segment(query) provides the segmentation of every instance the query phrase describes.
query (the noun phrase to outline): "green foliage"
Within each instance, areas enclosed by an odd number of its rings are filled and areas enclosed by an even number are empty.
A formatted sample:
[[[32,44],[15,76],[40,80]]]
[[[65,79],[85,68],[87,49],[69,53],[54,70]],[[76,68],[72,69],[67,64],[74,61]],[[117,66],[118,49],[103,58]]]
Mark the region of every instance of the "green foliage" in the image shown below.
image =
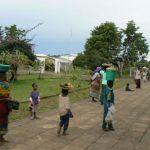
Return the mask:
[[[81,66],[81,62],[82,64],[84,61],[84,66],[87,66],[88,68],[93,70],[94,68],[103,63],[112,61],[113,57],[117,55],[120,51],[121,41],[121,35],[118,29],[114,23],[110,22],[105,22],[107,23],[104,23],[99,26],[95,27],[93,31],[91,33],[91,37],[87,39],[85,46],[85,50],[83,55],[79,54],[81,55],[74,61],[74,65]],[[80,62],[77,61],[80,60]]]
[[[73,66],[84,67],[86,67],[86,58],[84,54],[80,53],[79,53],[75,60],[73,62]]]
[[[5,64],[10,64],[11,66],[11,71],[12,75],[10,80],[12,81],[13,79],[14,81],[17,80],[17,70],[19,66],[27,65],[31,62],[30,61],[26,55],[24,55],[24,53],[19,52],[21,51],[15,50],[17,51],[13,53],[7,52],[9,51],[4,51],[0,53],[0,63]]]
[[[117,28],[115,24],[111,22],[107,22],[103,23],[96,27],[92,30],[90,38],[88,38],[85,44],[85,50],[83,54],[79,54],[76,58],[73,63],[74,66],[77,66],[90,69],[93,70],[98,66],[99,66],[103,63],[114,63],[119,64],[116,62],[114,62],[115,58],[120,58],[121,60],[122,66],[118,69],[120,69],[120,76],[122,75],[122,71],[124,67],[135,66],[139,61],[144,60],[149,51],[148,46],[146,39],[143,35],[142,33],[138,32],[139,29],[134,22],[135,21],[129,21],[126,28],[121,30]]]
[[[122,56],[126,65],[131,65],[129,66],[135,65],[136,62],[140,61],[145,58],[148,53],[149,49],[148,51],[148,45],[146,39],[143,35],[142,33],[138,32],[139,29],[134,22],[135,21],[129,21],[127,24],[127,25],[126,29],[122,29],[123,40],[122,47],[122,52],[121,50]]]
[[[12,25],[8,27],[5,27],[4,30],[1,26],[0,29],[0,51],[1,57],[4,56],[4,58],[1,58],[1,62],[11,64],[12,70],[12,75],[10,80],[12,80],[16,81],[17,79],[17,72],[18,66],[23,64],[27,63],[27,62],[31,64],[31,61],[33,61],[37,58],[36,57],[33,52],[33,44],[30,43],[32,39],[26,39],[27,31],[22,29],[18,29],[16,25]]]
[[[54,60],[47,58],[45,61],[45,70],[48,71],[54,71],[55,67],[54,64]]]
[[[150,62],[146,60],[142,59],[142,60],[136,63],[135,65],[141,68],[143,67],[147,67],[150,68]]]
[[[29,43],[31,42],[31,39],[27,39],[26,36],[26,31],[22,29],[18,29],[16,25],[11,25],[13,26],[5,27],[4,30],[1,26],[0,29],[0,52],[7,51],[10,53],[13,53],[17,51],[15,50],[17,50],[25,54],[30,60],[34,61],[36,58],[34,54],[33,53],[33,49],[32,51],[33,44]]]
[[[25,65],[29,63],[30,63],[30,61],[27,56],[26,56],[22,53],[17,50],[16,51],[15,53],[11,53],[7,51],[4,52],[4,51],[0,53],[0,62],[3,63],[14,65],[18,65],[17,66],[21,65]]]

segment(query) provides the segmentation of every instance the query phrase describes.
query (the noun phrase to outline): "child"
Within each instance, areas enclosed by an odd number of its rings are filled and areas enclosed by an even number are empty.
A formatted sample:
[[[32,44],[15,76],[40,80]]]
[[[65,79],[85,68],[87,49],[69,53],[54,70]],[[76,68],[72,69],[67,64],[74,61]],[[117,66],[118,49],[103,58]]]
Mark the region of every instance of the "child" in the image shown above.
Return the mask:
[[[66,83],[62,85],[61,84],[62,89],[61,94],[59,96],[59,107],[60,121],[58,131],[57,133],[58,135],[59,136],[61,132],[61,128],[63,127],[63,131],[62,135],[66,136],[67,134],[68,136],[67,130],[69,125],[70,111],[71,113],[70,106],[70,101],[68,95],[69,90],[73,87],[72,86],[70,83]]]
[[[128,82],[126,85],[125,91],[135,91],[131,89],[130,90],[130,86],[129,88],[130,84]]]
[[[31,113],[31,120],[36,119],[38,119],[36,112],[37,114],[37,108],[40,101],[39,91],[38,93],[37,89],[38,87],[37,86],[34,82],[32,85],[33,90],[30,95],[30,100],[29,98],[30,102],[30,106],[29,106]]]

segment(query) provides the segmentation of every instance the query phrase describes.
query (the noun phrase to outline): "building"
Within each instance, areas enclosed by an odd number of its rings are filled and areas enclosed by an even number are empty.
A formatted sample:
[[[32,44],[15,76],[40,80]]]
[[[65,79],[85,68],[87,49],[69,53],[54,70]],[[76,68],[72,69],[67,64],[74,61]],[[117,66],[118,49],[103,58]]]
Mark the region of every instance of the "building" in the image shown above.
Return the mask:
[[[41,73],[44,73],[45,69],[45,61],[48,56],[44,54],[35,54],[37,58],[40,62],[39,71],[40,69]]]
[[[65,72],[68,71],[71,65],[73,60],[75,59],[77,55],[73,54],[75,55],[65,55],[53,57],[48,56],[44,54],[36,54],[37,58],[41,63],[40,69],[41,67],[41,73],[44,73],[45,69],[45,60],[47,59],[51,59],[53,61],[55,69],[54,70],[55,73]]]

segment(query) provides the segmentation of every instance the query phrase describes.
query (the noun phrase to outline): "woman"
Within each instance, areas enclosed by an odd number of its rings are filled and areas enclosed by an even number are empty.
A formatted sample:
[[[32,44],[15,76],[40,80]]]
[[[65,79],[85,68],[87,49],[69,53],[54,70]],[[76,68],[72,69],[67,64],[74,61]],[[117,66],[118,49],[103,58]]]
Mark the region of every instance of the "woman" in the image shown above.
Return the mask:
[[[93,76],[91,78],[91,86],[90,93],[90,97],[92,97],[92,102],[96,102],[98,101],[94,99],[99,99],[100,89],[100,77],[99,72],[101,69],[101,67],[97,67],[93,74]]]
[[[7,133],[8,125],[8,118],[10,110],[8,107],[8,103],[10,98],[10,88],[8,82],[6,80],[6,72],[8,71],[9,67],[9,65],[4,65],[0,64],[0,143],[6,142],[8,141],[4,139],[4,135]]]

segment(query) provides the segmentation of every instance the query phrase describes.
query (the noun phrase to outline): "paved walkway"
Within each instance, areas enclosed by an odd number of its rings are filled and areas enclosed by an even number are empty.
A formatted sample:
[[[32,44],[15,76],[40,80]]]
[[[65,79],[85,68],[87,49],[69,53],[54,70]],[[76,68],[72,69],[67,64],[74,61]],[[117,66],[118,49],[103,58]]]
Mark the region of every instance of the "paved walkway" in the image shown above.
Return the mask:
[[[74,119],[71,120],[69,131],[70,135],[64,137],[62,136],[58,138],[56,134],[59,117],[58,116],[57,111],[50,112],[43,115],[41,120],[32,120],[26,119],[19,122],[14,123],[10,124],[9,134],[7,134],[7,138],[10,142],[0,147],[0,150],[112,150],[150,150],[150,83],[142,83],[142,89],[138,89],[133,92],[126,92],[122,89],[115,91],[116,97],[116,105],[117,111],[115,114],[115,119],[114,123],[115,131],[105,132],[101,130],[101,124],[103,107],[96,103],[92,103],[88,100],[77,103],[73,105]]]

